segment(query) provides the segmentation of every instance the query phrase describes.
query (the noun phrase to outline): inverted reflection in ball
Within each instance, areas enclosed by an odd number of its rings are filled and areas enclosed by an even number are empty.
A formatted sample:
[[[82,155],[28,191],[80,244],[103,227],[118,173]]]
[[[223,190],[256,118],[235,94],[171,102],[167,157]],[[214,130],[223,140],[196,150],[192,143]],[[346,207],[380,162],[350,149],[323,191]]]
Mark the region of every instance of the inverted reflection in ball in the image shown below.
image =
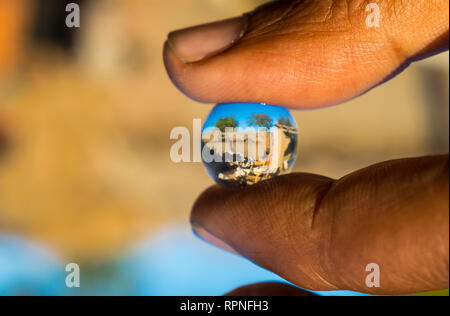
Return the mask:
[[[228,186],[241,186],[250,185],[290,171],[295,161],[298,141],[298,135],[297,126],[294,119],[286,108],[269,105],[252,103],[232,103],[228,104],[219,104],[214,107],[206,120],[202,129],[202,159],[210,176],[218,183]]]

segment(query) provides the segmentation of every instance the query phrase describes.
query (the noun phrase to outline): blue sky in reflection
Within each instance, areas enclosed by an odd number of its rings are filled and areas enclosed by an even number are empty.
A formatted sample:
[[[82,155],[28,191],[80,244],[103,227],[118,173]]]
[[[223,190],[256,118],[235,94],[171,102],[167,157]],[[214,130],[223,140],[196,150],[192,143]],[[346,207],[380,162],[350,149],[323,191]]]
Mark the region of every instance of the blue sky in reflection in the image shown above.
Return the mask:
[[[243,129],[254,128],[248,125],[248,121],[251,117],[252,114],[266,114],[273,119],[273,123],[277,122],[279,118],[289,118],[294,126],[296,126],[296,122],[290,113],[286,108],[278,106],[255,103],[229,103],[225,104],[219,104],[215,106],[206,119],[203,128],[205,130],[215,127],[215,123],[222,118],[226,118],[231,116],[238,122],[238,126]]]

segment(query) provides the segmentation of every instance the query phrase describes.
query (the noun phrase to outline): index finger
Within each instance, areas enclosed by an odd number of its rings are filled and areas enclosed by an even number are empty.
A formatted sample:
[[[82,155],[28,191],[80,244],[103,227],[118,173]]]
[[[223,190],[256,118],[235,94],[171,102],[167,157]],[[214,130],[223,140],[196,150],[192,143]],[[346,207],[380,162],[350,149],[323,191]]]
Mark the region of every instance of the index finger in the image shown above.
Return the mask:
[[[300,173],[276,177],[239,190],[233,190],[214,186],[204,192],[198,199],[193,208],[191,218],[194,231],[204,240],[248,258],[255,263],[276,273],[300,287],[312,290],[352,290],[360,292],[383,294],[403,294],[448,288],[449,272],[449,230],[448,155],[396,160],[378,164],[355,172],[338,180],[316,175]],[[366,281],[369,268],[378,267],[381,281],[378,287],[369,287]]]

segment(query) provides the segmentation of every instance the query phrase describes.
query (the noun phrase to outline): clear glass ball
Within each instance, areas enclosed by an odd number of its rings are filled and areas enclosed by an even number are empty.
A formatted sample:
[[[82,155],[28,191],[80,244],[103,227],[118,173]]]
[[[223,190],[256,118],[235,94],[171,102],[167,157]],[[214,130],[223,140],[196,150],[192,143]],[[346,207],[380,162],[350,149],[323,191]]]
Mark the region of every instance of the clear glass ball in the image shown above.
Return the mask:
[[[226,186],[240,187],[253,184],[283,174],[290,172],[296,158],[298,139],[298,131],[296,122],[288,110],[284,107],[255,103],[229,103],[216,105],[207,118],[203,126],[201,145],[203,162],[209,175],[217,182]]]

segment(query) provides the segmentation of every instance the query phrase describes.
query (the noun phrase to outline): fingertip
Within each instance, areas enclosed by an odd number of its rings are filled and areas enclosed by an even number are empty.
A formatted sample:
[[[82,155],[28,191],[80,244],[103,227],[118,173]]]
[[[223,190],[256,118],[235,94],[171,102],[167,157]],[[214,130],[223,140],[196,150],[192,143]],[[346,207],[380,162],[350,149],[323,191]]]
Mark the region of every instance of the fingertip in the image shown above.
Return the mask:
[[[178,58],[172,48],[171,48],[168,40],[166,40],[163,47],[163,61],[168,75],[173,84],[181,91],[183,91],[180,78],[182,74],[181,68],[182,70],[184,65],[182,60]]]
[[[172,32],[168,35],[168,44],[179,59],[185,63],[194,63],[216,55],[226,50],[232,46],[244,36],[248,26],[248,16],[244,15],[237,17],[228,19],[186,28]]]
[[[197,224],[192,224],[192,230],[194,234],[195,235],[200,239],[208,243],[221,249],[234,254],[239,255],[239,253],[232,247],[222,240],[210,233],[205,229],[201,226]]]
[[[220,192],[222,188],[218,185],[213,185],[202,192],[194,203],[191,211],[191,215],[190,219],[191,225],[197,225],[202,226],[202,221],[209,215],[207,214],[212,212],[214,208],[213,200],[218,199],[220,195]]]
[[[203,66],[204,62],[189,63],[185,60],[181,59],[175,52],[169,41],[165,41],[163,51],[163,61],[169,78],[178,90],[188,97],[198,102],[205,103],[218,103],[223,101],[222,94],[223,89],[227,84],[227,80],[222,76],[222,72],[216,67],[212,66],[207,67]]]
[[[223,214],[224,209],[218,210],[223,203],[220,203],[232,189],[223,188],[218,185],[214,185],[205,190],[197,199],[192,208],[190,219],[191,227],[193,232],[197,237],[206,242],[217,247],[234,254],[239,255],[238,251],[234,248],[223,238],[225,234],[221,228],[221,218],[220,214]]]

